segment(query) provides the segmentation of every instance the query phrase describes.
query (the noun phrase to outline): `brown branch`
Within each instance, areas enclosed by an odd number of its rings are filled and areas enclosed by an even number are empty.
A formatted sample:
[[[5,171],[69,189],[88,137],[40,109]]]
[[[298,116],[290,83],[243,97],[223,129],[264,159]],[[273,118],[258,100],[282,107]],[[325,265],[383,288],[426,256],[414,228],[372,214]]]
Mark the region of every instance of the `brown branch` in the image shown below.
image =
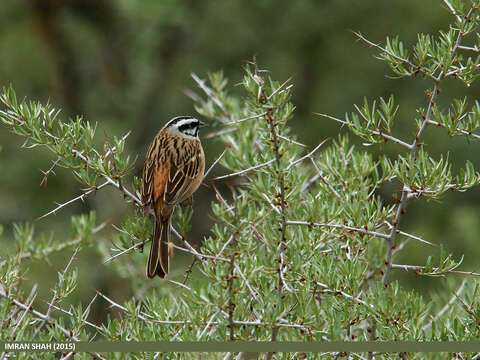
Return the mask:
[[[285,266],[283,256],[284,251],[286,247],[286,240],[287,218],[286,220],[287,207],[285,187],[286,188],[284,172],[282,168],[281,159],[282,155],[279,148],[280,140],[277,130],[278,123],[274,116],[274,108],[271,107],[267,108],[267,113],[264,117],[269,127],[271,138],[273,151],[275,155],[276,171],[278,184],[280,189],[278,194],[272,194],[277,198],[278,196],[281,222],[280,230],[280,238],[278,242],[279,258],[278,271],[278,281],[277,290],[281,298],[284,286],[283,271]],[[285,82],[268,97],[263,86],[264,80],[258,76],[259,71],[256,63],[254,60],[253,65],[255,69],[255,74],[251,74],[248,70],[247,73],[259,86],[259,93],[258,100],[264,107],[272,97],[279,93],[279,90],[288,83],[289,79]],[[276,341],[279,330],[279,326],[274,326],[272,330],[271,342]],[[274,353],[270,352],[267,355],[267,360],[271,359]]]

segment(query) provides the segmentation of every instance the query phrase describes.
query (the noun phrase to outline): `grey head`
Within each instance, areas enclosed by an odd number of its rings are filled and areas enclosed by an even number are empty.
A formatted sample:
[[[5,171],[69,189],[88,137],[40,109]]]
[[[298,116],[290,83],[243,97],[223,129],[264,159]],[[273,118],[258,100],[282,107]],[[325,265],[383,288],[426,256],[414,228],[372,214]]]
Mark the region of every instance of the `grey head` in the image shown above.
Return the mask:
[[[191,116],[179,116],[170,120],[164,127],[179,134],[182,136],[199,140],[198,136],[199,128],[205,125],[204,123],[197,119]]]

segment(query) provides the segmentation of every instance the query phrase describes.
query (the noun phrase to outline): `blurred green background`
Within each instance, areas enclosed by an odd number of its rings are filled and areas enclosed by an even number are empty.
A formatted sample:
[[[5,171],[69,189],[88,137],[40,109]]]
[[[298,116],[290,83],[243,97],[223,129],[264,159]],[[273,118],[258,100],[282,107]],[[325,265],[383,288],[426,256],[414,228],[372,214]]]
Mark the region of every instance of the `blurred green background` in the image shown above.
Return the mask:
[[[190,99],[183,93],[185,89],[195,87],[189,73],[205,77],[208,72],[222,70],[230,80],[232,91],[240,91],[235,85],[242,77],[241,63],[256,54],[260,65],[270,70],[273,77],[281,82],[294,75],[294,102],[298,109],[290,125],[300,141],[313,146],[327,137],[335,138],[341,130],[337,123],[314,116],[312,112],[327,113],[341,118],[365,97],[369,99],[394,94],[400,106],[399,121],[393,132],[410,143],[415,133],[415,109],[426,104],[424,93],[430,82],[420,79],[391,80],[385,76],[390,71],[385,64],[375,59],[375,50],[356,40],[350,30],[360,31],[374,42],[383,42],[387,35],[399,35],[409,46],[415,42],[417,33],[436,33],[440,29],[447,29],[452,17],[439,0],[392,0],[388,1],[306,0],[211,1],[101,0],[1,0],[0,5],[0,86],[14,86],[19,97],[54,103],[65,118],[79,114],[98,126],[99,143],[104,140],[104,134],[121,135],[132,129],[127,152],[137,157],[136,174],[140,174],[146,148],[158,129],[173,116],[195,113]],[[81,192],[70,171],[58,169],[55,176],[50,176],[46,187],[39,186],[43,176],[39,169],[48,170],[54,158],[42,149],[21,149],[22,139],[0,127],[0,222],[6,228],[2,248],[12,252],[11,239],[12,223],[30,222],[54,207],[54,203],[67,201]],[[402,229],[441,244],[458,257],[465,253],[464,270],[479,271],[475,256],[480,250],[478,217],[480,193],[477,188],[467,193],[447,195],[442,202],[411,201]],[[112,189],[101,192],[84,203],[78,202],[35,224],[37,231],[55,232],[57,238],[70,233],[70,215],[96,210],[99,222],[108,219],[114,224],[120,224],[133,211]],[[128,299],[133,290],[97,255],[87,252],[79,262],[80,284],[77,298],[86,300],[94,288]],[[426,149],[433,154],[448,152],[456,170],[468,158],[479,168],[478,145],[462,138],[449,139],[445,131],[429,128],[426,133]],[[208,216],[209,203],[215,198],[211,189],[203,187],[196,193],[194,217],[189,240],[199,243],[212,224]],[[394,275],[406,286],[415,287],[429,297],[442,287],[443,280],[421,278],[395,270]],[[449,105],[453,96],[476,98],[480,87],[465,88],[452,80],[444,87],[438,103]],[[30,282],[46,284],[54,281],[58,269],[64,266],[72,251],[68,251],[48,268],[28,274]],[[395,262],[422,265],[432,248],[411,244]],[[214,141],[204,141],[208,165],[222,150],[221,145]],[[363,148],[376,154],[384,150],[393,157],[404,149],[388,145]],[[386,202],[393,202],[392,193],[400,188],[397,183],[381,190]],[[110,225],[99,236],[106,238],[115,232]],[[190,261],[179,256],[174,265]],[[363,147],[360,141],[351,135],[359,149]],[[49,299],[47,284],[44,288],[44,298]],[[215,172],[221,174],[221,166]]]

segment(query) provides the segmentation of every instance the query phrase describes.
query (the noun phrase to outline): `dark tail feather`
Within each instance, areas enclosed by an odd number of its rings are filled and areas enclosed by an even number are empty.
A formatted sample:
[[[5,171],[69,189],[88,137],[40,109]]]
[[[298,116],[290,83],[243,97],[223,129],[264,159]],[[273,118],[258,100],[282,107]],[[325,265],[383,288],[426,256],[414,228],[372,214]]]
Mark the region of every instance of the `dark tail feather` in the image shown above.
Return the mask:
[[[162,229],[160,239],[160,255],[159,253],[160,264],[157,268],[157,274],[162,278],[169,273],[169,244],[170,222],[170,215],[162,220]]]
[[[156,221],[154,231],[147,267],[147,275],[150,279],[157,275],[163,279],[168,273],[169,260],[168,256],[169,229],[170,225],[170,217],[168,216],[160,221]]]

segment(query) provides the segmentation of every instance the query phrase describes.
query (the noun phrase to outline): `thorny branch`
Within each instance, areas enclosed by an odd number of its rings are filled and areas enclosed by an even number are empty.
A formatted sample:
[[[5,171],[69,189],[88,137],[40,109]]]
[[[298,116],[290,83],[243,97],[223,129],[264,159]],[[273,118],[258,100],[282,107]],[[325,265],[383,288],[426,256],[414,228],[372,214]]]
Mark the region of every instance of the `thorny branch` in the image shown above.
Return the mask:
[[[425,269],[425,266],[410,265],[402,264],[392,264],[392,269],[402,269],[406,271],[412,271],[417,272],[422,270]],[[464,271],[463,271],[451,269],[450,270],[446,270],[446,272],[451,273],[463,275],[470,276],[480,277],[480,273]],[[430,270],[435,271],[436,271],[440,268],[434,267]]]
[[[275,155],[276,169],[278,184],[280,189],[278,194],[273,195],[278,198],[281,221],[281,225],[279,229],[280,233],[280,239],[278,242],[278,247],[279,255],[278,259],[279,263],[277,271],[278,273],[278,283],[277,287],[280,298],[283,293],[283,289],[285,284],[282,275],[285,267],[283,255],[286,248],[287,211],[285,175],[282,167],[281,160],[282,154],[279,147],[280,141],[277,128],[279,122],[275,118],[273,107],[267,107],[267,113],[264,117],[269,127],[272,143],[273,151]],[[269,100],[283,88],[288,83],[290,79],[286,81],[276,89],[273,93],[268,96],[263,86],[263,80],[257,75],[258,69],[256,62],[252,62],[256,73],[254,75],[245,69],[247,73],[259,87],[259,95],[258,100],[261,105],[266,106]],[[276,341],[279,329],[276,325],[272,331],[271,341]],[[267,353],[267,360],[272,359],[273,353]]]
[[[224,149],[224,150],[220,155],[212,164],[205,173],[203,179],[203,181],[204,183],[207,178],[207,177],[212,170],[218,163],[223,157],[227,151],[228,149],[228,147]]]
[[[380,136],[384,138],[400,145],[407,148],[407,149],[411,150],[413,145],[407,143],[397,138],[382,132],[375,130],[368,130],[371,134]],[[349,124],[345,121],[329,115],[320,113],[313,113],[315,114],[337,122],[342,124],[343,125],[347,125]]]
[[[57,252],[71,246],[78,245],[84,240],[81,236],[70,241],[63,242],[55,246],[46,247],[42,251],[42,255],[44,258],[54,252]],[[104,228],[109,221],[107,221],[94,228],[91,233],[95,234]],[[20,254],[20,260],[28,259],[33,257],[35,255],[30,252],[25,252],[27,253]],[[0,267],[6,263],[6,259],[0,262]]]
[[[429,99],[427,110],[424,116],[423,122],[418,129],[414,140],[411,145],[402,142],[397,139],[396,142],[406,147],[410,150],[410,156],[414,156],[421,145],[420,140],[427,125],[432,124],[438,124],[431,119],[434,107],[436,103],[436,98],[439,92],[439,85],[440,81],[449,76],[453,75],[453,73],[444,73],[442,70],[439,75],[435,76],[426,72],[420,67],[412,63],[408,59],[404,59],[394,54],[383,47],[368,40],[359,33],[355,32],[356,36],[365,43],[376,48],[381,52],[409,66],[411,71],[418,71],[427,77],[434,81],[433,91],[428,95]],[[385,287],[387,286],[389,273],[392,267],[392,256],[396,244],[395,240],[398,233],[398,229],[402,215],[405,213],[405,209],[409,194],[408,187],[404,184],[401,197],[398,202],[391,230],[388,239],[388,247],[382,281]],[[458,30],[458,35],[454,45],[451,50],[451,56],[455,53],[460,46],[461,40],[463,34],[461,30]],[[465,17],[468,21],[473,11],[473,6]],[[334,117],[328,117],[338,121]],[[447,6],[449,5],[448,1],[446,1]],[[384,136],[379,132],[378,135]],[[452,10],[451,5],[448,7]]]
[[[452,14],[456,17],[457,21],[461,22],[462,21],[461,17],[457,14],[455,10],[448,0],[442,0],[448,8]]]
[[[90,189],[90,190],[86,191],[82,194],[64,203],[59,204],[57,207],[45,214],[41,216],[36,219],[37,221],[44,218],[50,216],[48,215],[56,214],[57,211],[66,206],[70,204],[79,200],[84,201],[88,195],[97,191],[110,184],[108,181],[100,185]]]
[[[2,288],[0,284],[0,296],[5,298],[9,300],[14,305],[26,312],[30,313],[35,317],[46,322],[54,327],[58,328],[66,337],[74,341],[80,341],[80,339],[73,335],[73,332],[63,327],[54,319],[34,309],[31,305],[27,305],[20,301],[14,298],[9,297],[5,292],[3,286]],[[99,353],[88,352],[93,358],[100,360],[105,360]]]
[[[342,204],[344,201],[344,200],[331,184],[329,183],[328,179],[324,176],[314,160],[315,159],[310,158],[310,160],[314,167],[317,172],[318,177],[327,187]]]
[[[55,209],[37,219],[37,220],[53,214],[59,209],[78,200],[84,200],[86,196],[99,189],[109,184],[115,187],[125,194],[123,195],[133,200],[138,205],[142,205],[140,200],[121,185],[120,180],[116,181],[114,180],[106,174],[100,172],[100,175],[108,181],[103,184],[90,189],[83,194],[63,204],[61,204]],[[6,111],[0,111],[0,113],[3,117],[11,119],[20,125],[24,125],[26,121],[22,120],[23,114],[19,113],[15,110],[10,110]],[[79,151],[73,148],[71,155],[84,161],[85,165],[96,171],[95,167],[90,160]],[[43,129],[42,134],[47,136],[51,140],[51,144],[57,144],[61,139]],[[94,149],[95,154],[105,159],[106,158],[116,151],[116,147],[112,147],[102,156]],[[43,108],[42,111],[37,116],[41,116],[42,113],[46,116],[55,116],[59,113],[52,108],[48,114]],[[46,177],[50,173],[60,160],[62,157],[59,156],[50,169],[43,173]],[[12,106],[2,97],[0,100],[9,108],[12,109]],[[129,131],[121,139],[122,142],[132,133]],[[46,178],[42,182],[43,184]]]
[[[288,225],[302,225],[312,227],[325,227],[342,229],[344,230],[357,232],[368,235],[385,239],[389,240],[389,235],[365,229],[353,227],[345,225],[338,224],[320,223],[292,220],[287,220],[286,223]]]
[[[402,194],[395,212],[395,217],[392,222],[392,226],[390,234],[388,238],[388,248],[385,263],[385,267],[382,279],[383,285],[387,287],[388,277],[391,269],[393,252],[396,242],[397,230],[399,226],[403,212],[404,214],[409,192],[405,183],[402,190]],[[421,126],[418,130],[414,141],[411,146],[410,155],[412,156],[416,153],[419,146],[420,139],[430,119],[435,103],[435,99],[438,93],[438,80],[435,84],[429,102],[427,111],[423,122]]]
[[[189,320],[160,320],[153,317],[153,316],[142,311],[136,315],[140,320],[147,322],[151,322],[161,324],[184,325],[189,324],[193,324],[193,321]],[[310,331],[310,327],[300,324],[290,323],[280,318],[278,322],[273,325],[274,326],[290,328],[295,328],[300,329],[304,331]],[[251,321],[233,320],[234,325],[245,326],[254,326],[252,327],[263,326],[269,327],[273,324],[260,321]],[[105,295],[98,291],[97,290],[97,294],[106,300],[111,306],[119,309],[127,313],[129,313],[128,309],[120,304],[116,303],[116,302]],[[218,321],[213,321],[213,319],[217,314],[222,313],[227,321],[228,319],[228,314],[220,309],[214,316],[210,317],[210,319],[206,321],[195,322],[195,323],[199,324],[221,325],[225,323]],[[207,299],[202,296],[203,301]]]
[[[359,32],[353,31],[353,34],[360,40],[364,42],[369,46],[377,48],[381,52],[401,62],[409,67],[412,73],[419,72],[425,76],[437,82],[436,78],[421,67],[413,63],[409,60],[396,55],[380,45],[372,42],[367,39]]]
[[[116,181],[111,178],[105,174],[100,174],[107,180],[100,185],[93,187],[86,191],[82,194],[64,203],[60,204],[54,209],[36,219],[39,220],[49,216],[49,215],[56,214],[57,211],[66,206],[79,200],[84,201],[88,195],[92,194],[108,185],[112,185],[123,193],[125,197],[129,197],[134,202],[138,205],[142,204],[140,200],[134,195],[126,189],[121,185],[120,181]],[[91,167],[91,163],[82,153],[77,150],[72,150],[73,154],[83,160],[87,165]],[[106,158],[116,149],[112,148],[107,151],[104,156]],[[129,131],[121,140],[125,140],[127,136],[131,133]]]
[[[56,301],[60,299],[59,298],[56,290],[53,290],[53,296],[49,304],[46,314],[46,318],[49,319],[53,308],[54,308]],[[64,269],[63,274],[64,277],[67,273],[77,254],[80,249],[78,246],[74,251],[74,252],[69,261]],[[34,333],[33,338],[36,338],[37,334],[41,331],[47,320],[43,320],[37,328],[36,328]]]
[[[290,163],[285,170],[287,171],[292,167],[306,159],[309,158],[311,159],[315,152],[320,149],[323,145],[328,139],[328,138],[324,140],[318,145],[310,152],[304,156]]]
[[[480,140],[480,135],[473,133],[462,129],[458,129],[457,127],[456,131],[466,136],[472,137],[473,138],[477,140]],[[440,127],[444,127],[446,126],[440,123],[429,119],[428,124]]]
[[[276,159],[272,159],[268,161],[260,164],[255,165],[246,169],[236,172],[221,176],[216,177],[211,180],[218,180],[227,178],[243,174],[256,169],[267,166],[276,161]]]
[[[227,117],[229,114],[228,112],[221,101],[217,98],[213,92],[209,87],[205,85],[205,81],[199,78],[196,74],[192,72],[191,76],[197,84],[205,93],[208,97],[212,99],[215,103],[222,111]]]

